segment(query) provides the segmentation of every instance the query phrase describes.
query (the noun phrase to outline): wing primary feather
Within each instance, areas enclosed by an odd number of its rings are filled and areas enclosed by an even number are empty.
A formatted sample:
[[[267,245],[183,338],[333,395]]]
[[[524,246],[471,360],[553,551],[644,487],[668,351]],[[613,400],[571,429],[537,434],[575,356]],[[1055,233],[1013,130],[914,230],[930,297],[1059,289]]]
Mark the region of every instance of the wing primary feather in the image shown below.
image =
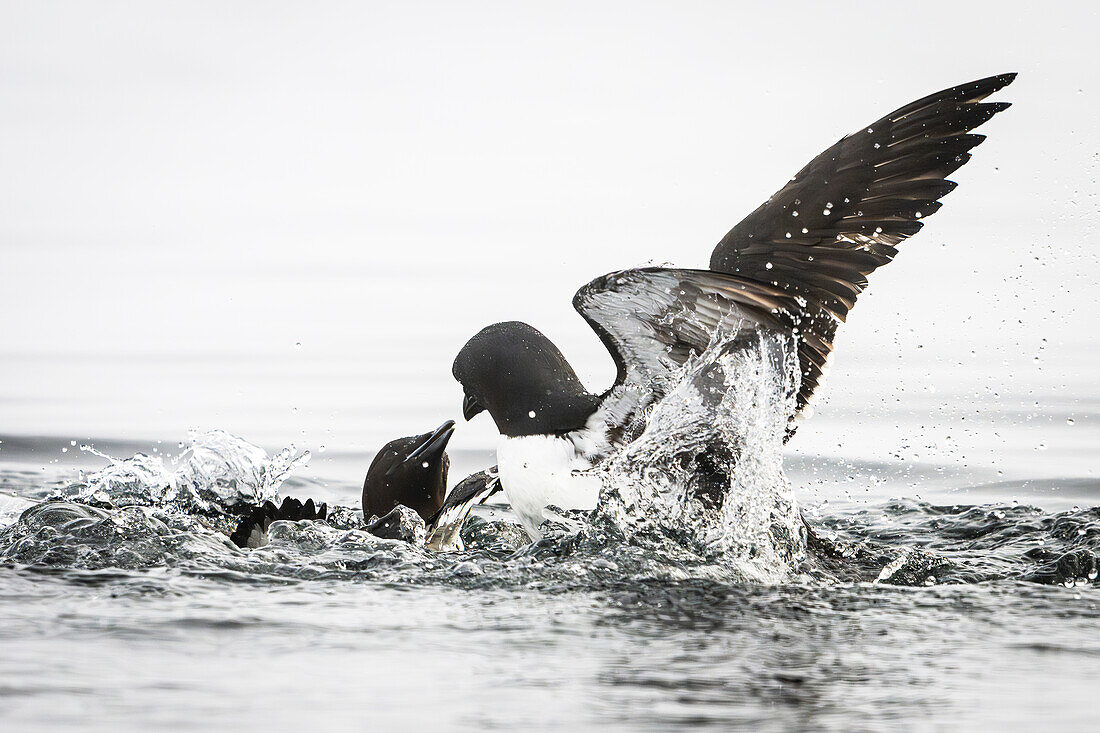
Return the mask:
[[[796,411],[803,411],[820,382],[832,348],[833,337],[867,283],[868,274],[895,258],[898,243],[918,232],[957,184],[945,178],[967,162],[985,136],[969,132],[1010,106],[1003,102],[985,103],[981,101],[1013,81],[1015,74],[1004,74],[958,85],[912,102],[844,138],[815,158],[767,201],[732,229],[713,250],[709,271],[656,268],[629,269],[599,277],[578,290],[572,303],[609,351],[616,365],[616,382],[601,398],[601,411],[613,440],[629,440],[640,428],[646,408],[665,393],[676,370],[695,354],[704,351],[719,330],[730,336],[762,328],[797,334],[801,382]]]
[[[970,160],[973,151],[986,137],[970,132],[1010,106],[1007,102],[981,101],[1012,82],[1016,74],[1002,74],[955,86],[921,98],[848,135],[816,157],[772,197],[730,230],[712,252],[710,268],[744,281],[770,286],[804,300],[784,307],[795,319],[809,322],[818,310],[829,314],[830,329],[842,322],[867,284],[868,275],[894,258],[899,243],[920,231],[926,219],[942,206],[940,199],[957,186],[946,178]],[[805,360],[799,410],[809,401],[820,374],[820,360],[799,352]],[[820,333],[817,350],[827,356],[831,348],[832,333]]]

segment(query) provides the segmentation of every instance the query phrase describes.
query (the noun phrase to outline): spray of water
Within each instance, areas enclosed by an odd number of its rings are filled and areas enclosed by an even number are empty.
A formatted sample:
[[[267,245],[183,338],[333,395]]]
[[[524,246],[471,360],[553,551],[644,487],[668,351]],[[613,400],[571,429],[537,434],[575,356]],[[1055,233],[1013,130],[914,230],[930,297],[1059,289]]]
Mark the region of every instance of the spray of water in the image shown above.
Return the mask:
[[[760,332],[748,340],[719,339],[680,371],[671,390],[649,412],[642,435],[598,467],[605,488],[595,522],[631,541],[673,542],[754,582],[779,582],[789,577],[805,548],[804,530],[789,482],[782,471],[782,446],[800,380],[792,339]]]
[[[213,430],[205,432],[191,431],[187,450],[174,459],[140,453],[125,459],[113,458],[87,447],[83,448],[109,460],[110,464],[61,490],[58,497],[92,505],[120,507],[133,506],[169,507],[184,512],[213,513],[231,512],[240,507],[274,499],[278,488],[294,469],[309,462],[310,452],[297,453],[291,446],[269,457],[263,449],[225,431]]]
[[[775,584],[791,577],[805,549],[804,533],[790,485],[782,471],[782,444],[799,382],[793,341],[777,334],[755,333],[749,338],[731,336],[718,340],[672,375],[665,396],[647,411],[642,434],[594,469],[603,484],[600,508],[544,548],[557,558],[554,572],[570,577],[609,561],[629,575],[651,577],[709,577]],[[60,490],[55,498],[67,501],[31,511],[5,533],[8,557],[22,562],[53,561],[97,568],[117,564],[141,566],[216,558],[220,564],[242,562],[240,552],[223,546],[230,517],[244,506],[272,499],[283,480],[310,457],[288,448],[269,457],[263,449],[222,431],[191,434],[189,448],[175,460],[140,453],[126,459],[109,458],[109,465]],[[275,526],[268,549],[246,556],[257,563],[274,554],[289,567],[334,551],[345,564],[363,553],[377,554],[380,541],[349,526]],[[473,534],[466,544],[492,548],[506,528],[496,528],[479,542]],[[387,549],[396,561],[409,552],[421,563],[423,549]],[[518,572],[510,563],[506,575]]]

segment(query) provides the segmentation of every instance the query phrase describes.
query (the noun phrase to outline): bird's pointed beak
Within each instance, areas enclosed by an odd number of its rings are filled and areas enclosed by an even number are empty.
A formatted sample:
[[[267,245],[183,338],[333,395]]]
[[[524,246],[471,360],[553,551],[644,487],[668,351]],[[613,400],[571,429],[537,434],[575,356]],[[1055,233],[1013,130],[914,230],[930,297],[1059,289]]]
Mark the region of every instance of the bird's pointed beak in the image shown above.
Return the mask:
[[[463,416],[466,421],[470,420],[475,416],[486,409],[482,404],[478,402],[476,398],[468,394],[464,396],[463,405]]]
[[[430,461],[442,455],[455,429],[455,424],[454,420],[448,420],[431,433],[423,435],[420,442],[402,463],[413,463]]]

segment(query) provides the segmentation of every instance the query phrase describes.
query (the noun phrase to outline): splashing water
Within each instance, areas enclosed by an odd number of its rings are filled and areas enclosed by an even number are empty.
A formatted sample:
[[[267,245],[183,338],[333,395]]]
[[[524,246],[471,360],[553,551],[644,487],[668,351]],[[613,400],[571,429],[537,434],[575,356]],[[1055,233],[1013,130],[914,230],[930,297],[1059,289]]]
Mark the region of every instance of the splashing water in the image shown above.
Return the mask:
[[[805,548],[804,531],[790,484],[782,471],[782,449],[789,416],[793,414],[799,379],[793,341],[780,335],[758,332],[751,341],[717,340],[680,370],[669,393],[650,409],[642,435],[604,462],[598,469],[605,486],[597,516],[625,538],[661,538],[698,554],[699,560],[718,564],[750,581],[774,583],[789,578]]]
[[[1100,508],[1051,515],[1031,507],[943,507],[909,502],[823,515],[813,506],[806,524],[782,466],[782,447],[799,382],[793,343],[774,334],[756,333],[750,338],[717,342],[672,375],[666,395],[648,410],[641,435],[594,470],[604,485],[599,508],[568,527],[552,528],[544,541],[531,546],[519,526],[487,510],[469,518],[460,532],[467,549],[460,553],[435,553],[415,543],[379,539],[363,531],[363,518],[355,506],[333,506],[326,522],[275,522],[266,547],[243,552],[226,540],[242,508],[274,497],[284,480],[310,457],[289,447],[273,455],[223,431],[192,433],[188,449],[175,459],[139,453],[88,474],[49,495],[54,501],[27,508],[28,500],[16,496],[0,506],[7,520],[0,530],[0,562],[81,569],[166,567],[241,579],[271,577],[377,580],[389,583],[563,589],[623,588],[688,581],[723,585],[878,581],[881,585],[944,585],[1010,578],[1075,587],[1096,584],[1100,559]],[[39,487],[28,485],[27,496],[43,497]],[[359,489],[349,484],[348,498]]]
[[[782,444],[798,385],[797,362],[790,339],[758,332],[751,340],[717,340],[673,375],[666,395],[648,410],[642,435],[593,470],[604,484],[600,508],[564,531],[552,532],[547,542],[521,551],[515,566],[500,569],[519,578],[540,574],[569,579],[609,561],[624,572],[654,578],[683,576],[774,584],[792,576],[805,550],[805,534],[791,487],[782,470]],[[417,542],[400,549],[362,533],[359,512],[336,506],[327,525],[272,527],[270,548],[241,556],[218,541],[242,508],[273,498],[282,482],[310,457],[287,448],[270,457],[264,450],[222,430],[191,434],[188,449],[175,460],[141,453],[126,459],[107,458],[111,464],[55,492],[50,498],[67,501],[31,510],[5,534],[10,544],[3,554],[12,560],[92,567],[170,565],[202,558],[219,567],[269,569],[273,554],[288,569],[331,555],[333,567],[359,564],[362,552],[374,558],[382,547],[395,557],[415,558],[417,566],[405,570],[446,572],[452,561],[441,556],[437,563]],[[475,517],[465,533],[474,552],[488,552],[494,564],[523,547],[507,523],[488,525]]]
[[[264,450],[224,431],[191,432],[187,449],[175,459],[139,453],[127,459],[116,459],[89,447],[81,448],[110,461],[109,465],[53,492],[46,502],[35,504],[21,514],[18,521],[0,531],[0,559],[34,565],[51,565],[85,568],[135,568],[177,564],[194,559],[224,557],[229,546],[225,535],[235,521],[233,514],[252,504],[275,498],[277,489],[295,468],[309,461],[309,452],[297,454],[292,447],[283,449],[270,458]]]
[[[112,461],[109,465],[60,490],[54,497],[95,505],[116,507],[143,506],[166,507],[189,513],[225,513],[274,498],[278,488],[294,469],[309,462],[310,454],[307,450],[299,455],[291,445],[269,458],[263,449],[222,430],[212,430],[205,432],[192,431],[189,435],[189,446],[185,452],[173,459],[139,453],[127,459],[117,459],[87,447],[83,449]]]

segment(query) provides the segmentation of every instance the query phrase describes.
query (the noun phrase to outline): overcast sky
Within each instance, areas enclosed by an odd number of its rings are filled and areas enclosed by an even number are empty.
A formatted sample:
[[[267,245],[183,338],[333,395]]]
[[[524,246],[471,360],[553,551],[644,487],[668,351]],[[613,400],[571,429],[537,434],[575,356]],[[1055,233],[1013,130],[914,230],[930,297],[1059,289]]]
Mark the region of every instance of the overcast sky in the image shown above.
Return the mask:
[[[0,306],[3,317],[0,432],[177,435],[190,424],[216,425],[273,440],[305,430],[348,445],[424,430],[458,411],[461,394],[449,375],[451,359],[466,338],[493,320],[526,319],[555,339],[593,390],[605,388],[614,371],[600,344],[569,305],[573,291],[599,273],[653,261],[701,267],[718,239],[822,148],[892,109],[941,88],[987,75],[1018,70],[1020,78],[997,97],[1015,105],[981,130],[991,137],[953,178],[961,185],[893,264],[878,273],[842,335],[825,411],[844,412],[860,389],[893,398],[894,383],[911,376],[896,357],[921,358],[944,369],[942,390],[978,378],[978,387],[1029,383],[1096,403],[1095,355],[1100,121],[1095,2],[1065,3],[1007,11],[1003,3],[706,3],[549,3],[5,2],[0,3]],[[359,426],[354,440],[330,432],[351,422]],[[470,440],[486,442],[492,431],[482,424]]]

